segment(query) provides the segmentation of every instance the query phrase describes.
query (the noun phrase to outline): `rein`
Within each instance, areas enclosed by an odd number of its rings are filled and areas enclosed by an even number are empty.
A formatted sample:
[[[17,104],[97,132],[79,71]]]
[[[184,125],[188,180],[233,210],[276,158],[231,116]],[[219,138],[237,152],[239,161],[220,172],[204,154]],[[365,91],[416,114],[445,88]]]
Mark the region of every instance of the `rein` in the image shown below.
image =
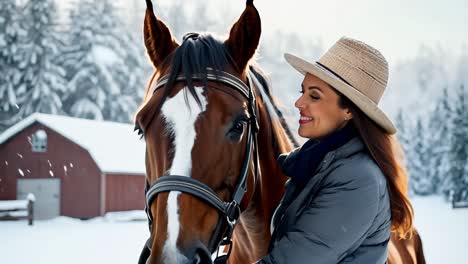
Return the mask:
[[[211,254],[217,251],[217,256],[214,262],[217,264],[226,263],[230,255],[232,247],[232,235],[238,219],[241,213],[240,204],[247,190],[247,181],[249,166],[252,160],[252,155],[254,158],[254,180],[257,181],[259,172],[259,164],[257,137],[259,127],[256,113],[258,109],[255,97],[254,90],[250,85],[252,81],[245,83],[237,77],[229,73],[208,68],[206,74],[194,74],[191,76],[193,80],[205,80],[225,84],[237,91],[248,100],[248,109],[250,117],[247,124],[247,137],[246,148],[238,182],[231,200],[227,202],[220,199],[212,189],[203,183],[190,177],[177,175],[163,175],[150,184],[147,179],[145,188],[146,202],[145,211],[147,215],[150,234],[151,232],[153,220],[151,210],[151,205],[159,193],[163,192],[178,191],[189,194],[198,198],[215,208],[222,216],[218,222],[214,232],[211,237],[208,248]],[[151,235],[146,243],[141,255],[139,263],[144,263],[149,257],[151,250]],[[151,90],[152,94],[159,89],[166,86],[170,76],[165,74]],[[229,251],[224,255],[218,255],[220,246],[229,246]],[[186,81],[186,76],[180,75],[176,77],[176,81]],[[222,230],[223,224],[227,224],[227,229]],[[219,237],[223,238],[220,242],[216,242]]]

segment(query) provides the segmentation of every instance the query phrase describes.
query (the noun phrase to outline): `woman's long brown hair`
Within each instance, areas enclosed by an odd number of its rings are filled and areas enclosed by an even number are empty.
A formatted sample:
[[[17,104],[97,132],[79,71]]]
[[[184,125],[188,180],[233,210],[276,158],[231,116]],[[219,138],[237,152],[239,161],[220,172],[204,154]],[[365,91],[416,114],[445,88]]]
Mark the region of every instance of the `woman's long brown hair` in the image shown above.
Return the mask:
[[[352,114],[352,121],[365,145],[370,154],[382,171],[386,178],[390,201],[392,224],[392,232],[395,232],[401,238],[406,238],[411,237],[412,233],[413,219],[413,209],[408,197],[407,189],[408,187],[408,179],[406,170],[404,166],[404,154],[400,144],[395,136],[388,133],[365,114],[353,103],[343,95],[340,95],[339,105],[343,108],[348,108]]]

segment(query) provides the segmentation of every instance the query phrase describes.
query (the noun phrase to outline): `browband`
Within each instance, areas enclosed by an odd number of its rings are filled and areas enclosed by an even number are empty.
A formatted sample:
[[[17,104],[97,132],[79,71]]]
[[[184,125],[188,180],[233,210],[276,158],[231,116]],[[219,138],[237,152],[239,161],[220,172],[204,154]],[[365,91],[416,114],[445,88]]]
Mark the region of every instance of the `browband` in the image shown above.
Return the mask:
[[[245,98],[249,100],[249,89],[247,85],[241,80],[237,77],[229,73],[222,71],[215,70],[211,68],[207,68],[206,74],[191,74],[192,79],[201,81],[205,79],[209,81],[221,82],[230,86],[238,90]],[[167,84],[170,75],[168,74],[160,78],[157,83],[153,86],[151,90],[151,95],[157,90],[163,87]],[[188,78],[182,75],[178,75],[175,80],[178,81],[184,81]]]

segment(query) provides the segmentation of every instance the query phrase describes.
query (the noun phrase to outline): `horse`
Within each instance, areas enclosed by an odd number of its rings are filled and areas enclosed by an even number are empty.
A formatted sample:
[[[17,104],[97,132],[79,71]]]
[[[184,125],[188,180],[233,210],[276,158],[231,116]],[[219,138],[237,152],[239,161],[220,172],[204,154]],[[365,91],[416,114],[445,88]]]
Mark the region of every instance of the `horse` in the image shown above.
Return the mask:
[[[229,263],[253,263],[266,254],[271,237],[270,222],[273,214],[281,199],[287,178],[276,163],[276,159],[279,154],[291,151],[297,145],[271,94],[266,76],[252,61],[260,40],[261,30],[261,20],[252,0],[247,0],[245,10],[231,28],[228,38],[222,42],[209,34],[190,33],[184,36],[183,42],[179,43],[172,35],[166,24],[155,16],[151,0],[146,0],[147,6],[144,23],[144,40],[148,56],[155,69],[146,90],[145,100],[135,116],[135,128],[146,142],[146,210],[150,233],[139,259],[139,263],[214,263],[225,263],[229,258]],[[219,252],[220,245],[224,248],[224,252]]]

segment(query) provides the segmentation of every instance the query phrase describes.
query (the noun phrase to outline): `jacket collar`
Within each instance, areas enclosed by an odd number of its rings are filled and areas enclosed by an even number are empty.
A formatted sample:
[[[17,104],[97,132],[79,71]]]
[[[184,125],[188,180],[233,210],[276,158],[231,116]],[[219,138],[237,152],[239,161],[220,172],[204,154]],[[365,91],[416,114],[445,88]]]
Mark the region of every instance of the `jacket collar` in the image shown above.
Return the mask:
[[[288,176],[290,176],[294,173],[300,173],[315,174],[307,169],[307,159],[304,158],[304,153],[307,153],[309,151],[313,151],[313,145],[318,143],[312,143],[306,142],[303,146],[296,149],[289,153],[283,154],[278,157],[277,161],[282,171]],[[347,158],[365,149],[364,144],[359,136],[355,136],[346,143],[340,147],[327,153],[315,171],[317,173],[326,169],[333,161]]]
[[[363,142],[362,141],[359,136],[355,136],[348,142],[339,148],[335,150],[328,153],[327,154],[323,160],[321,165],[319,167],[318,171],[322,171],[326,169],[332,162],[333,161],[345,159],[359,152],[364,151],[365,151],[365,147]]]

